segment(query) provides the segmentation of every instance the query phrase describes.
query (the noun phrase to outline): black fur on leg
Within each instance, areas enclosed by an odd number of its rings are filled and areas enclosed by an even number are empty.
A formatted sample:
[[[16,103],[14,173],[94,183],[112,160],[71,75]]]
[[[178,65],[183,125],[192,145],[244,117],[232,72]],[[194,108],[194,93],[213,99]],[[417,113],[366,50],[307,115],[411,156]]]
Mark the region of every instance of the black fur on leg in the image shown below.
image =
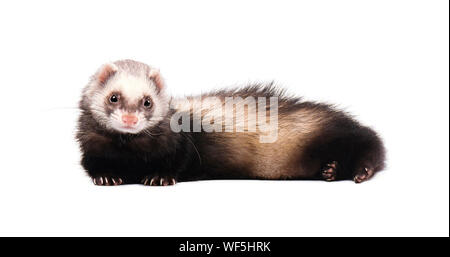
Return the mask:
[[[319,160],[322,168],[336,160],[339,165],[339,171],[336,175],[336,180],[354,180],[358,183],[366,180],[373,176],[375,172],[382,170],[384,168],[385,152],[382,142],[378,135],[372,129],[360,125],[353,120],[347,117],[343,117],[342,119],[334,120],[326,125],[318,135],[315,140],[312,140],[306,152],[315,160]],[[356,175],[359,179],[354,179]],[[322,176],[320,171],[318,175]]]

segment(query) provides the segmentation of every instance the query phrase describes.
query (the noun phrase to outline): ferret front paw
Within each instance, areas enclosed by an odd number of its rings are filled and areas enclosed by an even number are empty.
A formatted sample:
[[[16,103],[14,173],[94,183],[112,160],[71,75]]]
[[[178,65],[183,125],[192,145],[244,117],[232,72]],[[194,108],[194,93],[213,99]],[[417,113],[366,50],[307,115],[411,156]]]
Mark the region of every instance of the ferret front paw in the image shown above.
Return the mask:
[[[94,177],[93,179],[93,183],[98,186],[115,186],[123,184],[123,180],[122,179],[118,177],[104,176],[100,176],[98,177]]]
[[[354,182],[356,183],[360,183],[366,181],[372,177],[374,173],[374,170],[366,167],[367,168],[362,168],[360,171],[356,172],[353,178]]]
[[[338,164],[338,162],[334,161],[326,165],[325,166],[322,170],[322,172],[321,174],[323,179],[327,181],[332,181],[336,180],[337,176]]]
[[[172,177],[164,177],[156,176],[150,177],[152,176],[147,176],[142,179],[141,183],[147,186],[166,186],[175,185],[176,183],[176,179]]]

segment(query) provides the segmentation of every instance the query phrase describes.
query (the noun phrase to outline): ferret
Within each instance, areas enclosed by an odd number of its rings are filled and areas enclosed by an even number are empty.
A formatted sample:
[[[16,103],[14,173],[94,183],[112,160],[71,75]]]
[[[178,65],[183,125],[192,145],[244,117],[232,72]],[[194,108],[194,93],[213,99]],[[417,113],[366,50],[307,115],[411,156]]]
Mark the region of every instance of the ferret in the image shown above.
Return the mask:
[[[134,60],[120,60],[102,65],[92,77],[82,93],[76,138],[79,143],[82,155],[81,164],[96,185],[107,186],[126,184],[141,184],[149,186],[169,186],[178,182],[219,179],[316,180],[332,181],[351,180],[360,183],[369,179],[385,166],[385,149],[379,135],[368,127],[362,125],[349,115],[328,104],[304,101],[299,97],[291,96],[272,84],[255,84],[244,87],[220,90],[180,100],[167,95],[166,85],[158,69]],[[230,99],[237,99],[233,104],[244,106],[245,112],[231,110],[231,119],[220,119]],[[266,122],[273,108],[276,122],[267,126]],[[203,125],[209,125],[217,119],[213,129],[197,129]],[[206,105],[207,109],[193,110],[195,104]],[[188,124],[183,131],[179,129],[184,118]],[[255,110],[262,112],[262,116],[252,117]],[[271,139],[262,142],[262,137],[273,134]],[[212,99],[214,104],[203,104]],[[174,116],[183,118],[174,121]],[[257,99],[252,102],[245,99]]]

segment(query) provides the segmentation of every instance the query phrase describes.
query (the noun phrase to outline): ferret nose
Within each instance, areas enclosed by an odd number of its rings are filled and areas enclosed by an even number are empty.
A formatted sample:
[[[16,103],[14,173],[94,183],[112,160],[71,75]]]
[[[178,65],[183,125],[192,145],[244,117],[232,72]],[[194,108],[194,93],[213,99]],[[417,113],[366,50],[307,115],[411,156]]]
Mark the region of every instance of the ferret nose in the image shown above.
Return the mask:
[[[122,119],[123,123],[127,125],[128,126],[136,125],[138,121],[138,117],[136,115],[128,114],[124,114],[123,116],[122,114]]]

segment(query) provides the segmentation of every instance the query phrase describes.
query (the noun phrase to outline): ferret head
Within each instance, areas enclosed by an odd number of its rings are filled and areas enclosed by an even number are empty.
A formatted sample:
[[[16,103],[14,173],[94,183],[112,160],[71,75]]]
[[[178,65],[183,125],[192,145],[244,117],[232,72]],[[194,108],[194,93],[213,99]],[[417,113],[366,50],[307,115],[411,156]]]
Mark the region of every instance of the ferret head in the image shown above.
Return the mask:
[[[123,60],[103,65],[92,77],[90,82],[83,92],[83,98],[81,102],[82,109],[89,110],[92,114],[93,118],[102,126],[107,129],[122,133],[127,133],[136,134],[159,123],[167,114],[169,110],[169,99],[165,93],[165,86],[159,71],[145,64],[130,60]]]

